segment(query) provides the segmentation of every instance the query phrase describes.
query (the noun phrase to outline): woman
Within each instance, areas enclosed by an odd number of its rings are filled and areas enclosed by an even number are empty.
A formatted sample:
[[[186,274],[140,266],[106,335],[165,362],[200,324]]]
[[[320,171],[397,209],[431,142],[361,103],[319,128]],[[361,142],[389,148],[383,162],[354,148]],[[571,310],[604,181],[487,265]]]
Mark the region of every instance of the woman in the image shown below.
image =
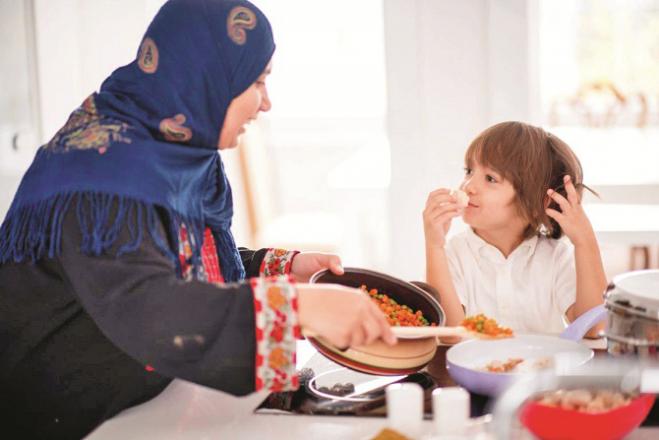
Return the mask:
[[[41,147],[23,179],[0,231],[0,406],[3,432],[16,432],[15,438],[80,438],[120,411],[156,396],[175,376],[240,396],[260,389],[281,390],[296,388],[295,343],[302,325],[339,346],[355,345],[381,338],[392,344],[396,341],[380,311],[359,290],[333,285],[295,284],[323,267],[342,273],[338,256],[267,249],[254,252],[236,248],[230,229],[232,214],[231,190],[217,149],[234,148],[245,124],[271,107],[265,82],[275,48],[269,23],[258,9],[246,1],[199,0],[171,0],[163,6],[146,32],[135,61],[115,71],[74,113],[49,143]]]

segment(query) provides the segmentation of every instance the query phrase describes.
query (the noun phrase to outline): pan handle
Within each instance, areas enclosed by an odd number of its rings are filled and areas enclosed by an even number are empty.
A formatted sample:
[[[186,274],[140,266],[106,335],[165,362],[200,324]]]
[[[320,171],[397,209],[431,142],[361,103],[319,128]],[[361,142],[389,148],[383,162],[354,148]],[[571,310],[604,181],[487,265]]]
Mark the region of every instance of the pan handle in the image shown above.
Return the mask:
[[[440,320],[439,325],[445,325],[446,317],[445,313],[440,303],[440,296],[438,290],[429,284],[425,282],[419,281],[410,281],[409,283],[421,289],[429,294],[436,304],[440,311]],[[448,337],[446,340],[449,341]]]
[[[606,318],[607,311],[603,303],[584,313],[568,326],[559,336],[564,339],[575,341],[582,339],[587,332],[596,324]]]

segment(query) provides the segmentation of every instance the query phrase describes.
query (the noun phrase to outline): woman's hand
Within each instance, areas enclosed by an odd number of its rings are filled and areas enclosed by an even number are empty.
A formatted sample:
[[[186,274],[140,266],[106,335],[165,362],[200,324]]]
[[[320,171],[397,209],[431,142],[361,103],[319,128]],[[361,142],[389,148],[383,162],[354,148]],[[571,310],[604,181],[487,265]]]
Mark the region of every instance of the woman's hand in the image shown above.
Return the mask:
[[[298,290],[299,318],[301,327],[321,336],[337,347],[344,348],[368,344],[378,339],[383,339],[387,344],[394,345],[397,341],[383,313],[368,296],[358,289],[332,284],[298,284]]]
[[[589,220],[582,207],[580,198],[576,190],[570,177],[567,174],[564,178],[564,184],[567,195],[567,199],[557,192],[551,189],[546,192],[560,207],[562,212],[552,209],[546,209],[547,215],[556,221],[561,227],[566,236],[569,238],[575,247],[585,244],[590,244],[596,241],[595,234]]]
[[[456,217],[460,215],[460,210],[457,201],[454,196],[450,194],[450,190],[445,188],[441,188],[433,191],[429,194],[423,214],[424,226],[424,231],[426,243],[426,247],[436,247],[443,248],[446,243],[446,235],[450,227],[452,218]]]
[[[297,282],[308,282],[311,276],[318,271],[325,269],[330,269],[333,274],[342,275],[344,272],[340,259],[337,255],[314,252],[301,252],[293,257],[291,269],[291,274]]]

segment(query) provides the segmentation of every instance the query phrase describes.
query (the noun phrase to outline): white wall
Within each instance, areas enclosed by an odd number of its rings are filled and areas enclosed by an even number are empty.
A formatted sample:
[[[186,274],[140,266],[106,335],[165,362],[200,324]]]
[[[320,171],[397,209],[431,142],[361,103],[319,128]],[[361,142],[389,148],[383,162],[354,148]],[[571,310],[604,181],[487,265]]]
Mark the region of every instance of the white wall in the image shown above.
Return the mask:
[[[36,37],[43,141],[48,140],[64,123],[70,113],[91,93],[97,90],[102,82],[115,68],[128,63],[134,58],[143,34],[151,19],[164,0],[59,0],[35,0]]]
[[[38,146],[50,139],[64,123],[70,114],[89,94],[98,89],[101,83],[115,68],[131,61],[135,55],[144,31],[164,0],[34,0],[35,39],[36,53],[35,60],[36,74],[39,91],[35,105],[39,108],[40,140],[33,136],[21,142],[21,149],[27,150],[8,167],[6,163],[0,170],[0,220],[4,217],[21,177]]]
[[[452,1],[413,0],[385,0],[385,19],[388,96],[388,118],[391,147],[392,174],[390,191],[391,247],[389,271],[405,279],[423,279],[425,273],[422,213],[427,194],[439,186],[455,187],[462,181],[463,153],[471,139],[488,126],[501,120],[518,119],[537,123],[537,98],[533,93],[531,57],[535,42],[527,31],[533,19],[535,1],[514,0],[504,1],[472,0]]]

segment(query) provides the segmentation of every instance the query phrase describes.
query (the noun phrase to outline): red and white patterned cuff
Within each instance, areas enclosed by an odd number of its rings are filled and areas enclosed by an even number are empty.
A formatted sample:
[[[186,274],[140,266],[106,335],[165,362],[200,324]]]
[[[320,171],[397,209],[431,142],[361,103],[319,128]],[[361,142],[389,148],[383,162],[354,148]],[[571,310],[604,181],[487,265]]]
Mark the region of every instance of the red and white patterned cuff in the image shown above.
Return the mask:
[[[297,292],[294,281],[290,276],[279,276],[266,278],[252,278],[250,281],[254,297],[256,345],[256,363],[255,386],[256,390],[266,389],[273,392],[294,390],[299,387],[299,382],[296,372],[296,340],[301,337],[298,315]]]
[[[268,249],[264,257],[260,267],[260,275],[264,276],[287,275],[291,272],[293,259],[300,251],[290,251],[283,249]]]

